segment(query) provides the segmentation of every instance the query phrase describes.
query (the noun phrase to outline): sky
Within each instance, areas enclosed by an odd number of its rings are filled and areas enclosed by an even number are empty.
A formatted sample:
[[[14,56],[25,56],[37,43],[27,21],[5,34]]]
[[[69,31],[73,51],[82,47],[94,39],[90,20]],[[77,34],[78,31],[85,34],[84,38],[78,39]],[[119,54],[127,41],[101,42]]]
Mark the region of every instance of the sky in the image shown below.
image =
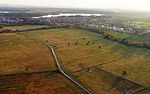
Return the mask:
[[[148,11],[146,10],[150,11],[150,0],[0,0],[0,4],[8,4],[23,5],[32,6],[49,7],[56,7],[63,8],[61,7],[68,8],[91,8],[108,9],[122,9],[129,10],[127,9],[134,10],[141,10]]]

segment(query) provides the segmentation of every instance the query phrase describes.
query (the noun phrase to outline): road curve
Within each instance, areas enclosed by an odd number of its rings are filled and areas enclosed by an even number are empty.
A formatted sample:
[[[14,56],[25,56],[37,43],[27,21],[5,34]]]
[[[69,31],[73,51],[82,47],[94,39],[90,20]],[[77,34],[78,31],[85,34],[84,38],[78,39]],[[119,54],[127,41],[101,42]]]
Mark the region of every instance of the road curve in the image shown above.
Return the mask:
[[[60,72],[62,74],[74,83],[78,86],[88,94],[93,94],[91,91],[79,83],[71,77],[66,73],[65,72],[62,68],[59,62],[56,54],[54,49],[51,45],[47,44],[44,45],[46,45],[50,48],[55,61],[58,69]]]
[[[35,42],[45,45],[49,47],[51,51],[53,56],[56,63],[57,69],[58,67],[59,72],[71,81],[82,89],[82,90],[86,92],[86,94],[94,94],[91,92],[92,91],[88,89],[79,83],[74,79],[71,77],[66,73],[65,72],[61,66],[59,62],[56,54],[54,49],[51,45],[44,42],[39,41],[33,38],[28,36],[29,35],[23,34],[24,35]]]

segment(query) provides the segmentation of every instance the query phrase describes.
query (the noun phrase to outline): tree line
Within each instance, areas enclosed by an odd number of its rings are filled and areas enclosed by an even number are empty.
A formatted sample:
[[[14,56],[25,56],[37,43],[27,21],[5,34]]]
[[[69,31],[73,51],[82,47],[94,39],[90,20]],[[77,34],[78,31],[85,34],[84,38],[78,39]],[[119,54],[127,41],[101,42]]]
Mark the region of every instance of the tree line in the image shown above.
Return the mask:
[[[7,33],[20,32],[32,31],[41,30],[51,29],[60,28],[65,28],[65,26],[51,26],[47,27],[43,27],[31,29],[19,30],[15,29],[17,30],[12,30],[6,29],[1,31],[0,33]]]
[[[125,38],[118,38],[113,36],[106,31],[105,30],[101,30],[93,28],[83,27],[75,27],[77,28],[84,29],[88,30],[92,32],[99,33],[104,36],[104,38],[109,40],[117,42],[125,45],[130,46],[142,48],[145,48],[150,49],[150,44],[143,42],[133,40],[129,40]]]
[[[109,34],[105,31],[103,31],[99,30],[98,32],[103,35],[105,39],[109,39],[109,40],[113,41],[124,44],[128,46],[131,46],[145,48],[150,49],[150,44],[143,42],[133,40],[129,40],[125,38],[118,38],[113,36]]]

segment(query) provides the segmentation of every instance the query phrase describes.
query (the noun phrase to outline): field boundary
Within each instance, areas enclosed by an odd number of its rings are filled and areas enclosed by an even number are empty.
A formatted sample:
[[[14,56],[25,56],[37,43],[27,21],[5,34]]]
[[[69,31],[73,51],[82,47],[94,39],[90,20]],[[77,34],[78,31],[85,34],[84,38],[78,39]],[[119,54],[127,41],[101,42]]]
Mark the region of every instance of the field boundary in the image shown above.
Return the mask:
[[[2,76],[12,76],[21,75],[25,75],[36,74],[49,72],[56,72],[56,70],[49,70],[45,71],[41,71],[35,72],[30,72],[18,73],[5,74],[0,74],[0,78]]]
[[[35,42],[42,44],[46,46],[50,49],[52,54],[54,58],[54,60],[56,64],[56,66],[58,70],[56,70],[68,79],[79,87],[87,94],[93,94],[91,90],[77,81],[67,73],[65,71],[62,67],[55,52],[55,50],[53,46],[44,42],[39,41],[33,38],[32,38],[25,34],[22,34],[25,36],[29,38]]]
[[[97,64],[96,66],[94,66],[86,68],[79,70],[73,72],[73,73],[77,73],[85,70],[93,68],[97,68],[98,69],[106,72],[116,76],[120,77],[129,81],[140,86],[145,87],[141,85],[132,81],[121,76],[117,75],[113,73],[100,68],[99,69]],[[100,64],[99,63],[99,65],[100,65]]]
[[[101,34],[104,38],[105,39],[116,42],[122,44],[126,46],[133,47],[141,48],[150,49],[150,44],[143,42],[131,40],[126,40],[129,38],[125,38],[123,39],[115,37],[109,34],[105,31],[103,29],[99,29],[86,27],[73,27],[78,29],[89,30],[87,31],[96,33]]]
[[[106,83],[108,82],[112,87],[117,89],[119,91],[125,94],[135,94],[142,91],[147,90],[148,88],[135,82],[125,78],[119,75],[117,75],[108,71],[105,70],[97,67],[93,67],[93,68],[88,69],[84,71],[78,71],[77,73],[73,73],[77,76],[76,77],[82,76],[80,75],[84,75],[84,73],[89,72],[91,70],[92,72],[92,70],[94,71],[95,70],[101,73],[100,74],[98,74],[102,76],[102,80],[103,78],[106,82]],[[114,79],[110,82],[108,81],[110,78],[110,77]],[[103,77],[107,77],[106,79]]]

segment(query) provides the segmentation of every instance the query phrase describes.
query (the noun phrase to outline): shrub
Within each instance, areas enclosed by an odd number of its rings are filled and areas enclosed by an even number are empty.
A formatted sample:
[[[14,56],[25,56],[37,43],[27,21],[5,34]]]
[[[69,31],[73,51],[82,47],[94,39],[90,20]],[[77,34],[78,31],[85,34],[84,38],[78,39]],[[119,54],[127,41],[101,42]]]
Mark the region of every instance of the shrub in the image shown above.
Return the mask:
[[[0,28],[3,28],[3,26],[0,26]]]

